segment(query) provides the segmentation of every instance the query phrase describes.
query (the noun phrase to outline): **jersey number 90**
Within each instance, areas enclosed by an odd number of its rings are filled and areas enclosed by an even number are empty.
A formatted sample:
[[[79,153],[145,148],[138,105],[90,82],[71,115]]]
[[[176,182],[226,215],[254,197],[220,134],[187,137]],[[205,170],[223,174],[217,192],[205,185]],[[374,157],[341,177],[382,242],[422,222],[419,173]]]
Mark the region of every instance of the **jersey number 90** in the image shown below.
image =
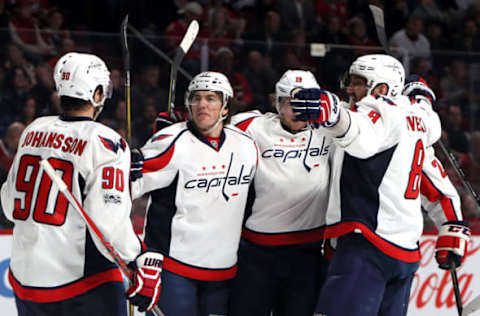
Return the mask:
[[[32,202],[34,202],[33,211],[33,220],[37,222],[51,225],[60,226],[64,224],[68,206],[68,200],[57,190],[56,196],[51,196],[52,181],[48,175],[44,172],[39,175],[39,167],[41,156],[25,155],[20,158],[16,183],[16,191],[24,193],[24,198],[15,198],[14,205],[13,218],[20,220],[26,220],[30,214],[32,207]],[[49,158],[48,161],[55,170],[62,172],[62,180],[66,183],[68,190],[72,191],[73,164],[69,161],[62,160],[55,158]],[[47,210],[48,201],[54,201],[54,206],[53,210]],[[36,189],[38,176],[40,181]]]

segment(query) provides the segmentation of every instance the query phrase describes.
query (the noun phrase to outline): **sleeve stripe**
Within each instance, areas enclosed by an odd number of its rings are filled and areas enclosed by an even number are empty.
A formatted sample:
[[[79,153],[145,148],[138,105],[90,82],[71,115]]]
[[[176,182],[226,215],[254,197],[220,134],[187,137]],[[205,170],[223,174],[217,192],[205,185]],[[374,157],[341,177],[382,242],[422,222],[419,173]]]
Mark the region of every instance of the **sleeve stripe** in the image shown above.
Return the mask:
[[[142,173],[146,173],[158,171],[168,165],[173,155],[174,151],[175,145],[172,145],[168,150],[157,156],[153,158],[144,161],[144,163]]]
[[[422,173],[421,188],[420,186],[421,194],[423,195],[431,202],[435,202],[440,201],[441,206],[444,213],[448,221],[449,220],[459,220],[456,215],[453,205],[452,201],[446,196],[438,189],[434,185],[431,181],[426,175],[425,173]]]
[[[245,132],[248,127],[253,121],[256,117],[251,117],[249,118],[244,120],[234,125],[236,126],[236,127]]]

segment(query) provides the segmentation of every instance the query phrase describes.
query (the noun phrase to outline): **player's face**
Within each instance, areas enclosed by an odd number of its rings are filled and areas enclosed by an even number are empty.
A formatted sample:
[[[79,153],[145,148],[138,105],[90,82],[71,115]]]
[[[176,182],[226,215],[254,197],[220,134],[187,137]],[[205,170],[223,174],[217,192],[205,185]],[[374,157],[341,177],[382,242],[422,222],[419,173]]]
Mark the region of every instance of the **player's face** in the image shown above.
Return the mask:
[[[281,97],[280,106],[280,116],[282,121],[289,129],[293,131],[297,131],[301,130],[307,126],[307,122],[301,121],[296,121],[296,117],[290,105],[290,99],[292,98],[286,97],[282,98]]]
[[[192,119],[196,126],[201,132],[208,131],[218,120],[222,115],[226,115],[228,111],[227,109],[224,109],[221,114],[222,103],[221,96],[217,93],[210,91],[195,91],[191,99],[190,104],[191,111],[192,115]]]
[[[353,101],[357,102],[367,95],[368,88],[367,88],[366,84],[366,80],[363,78],[355,75],[351,75],[349,84],[347,87],[347,93],[352,97]]]

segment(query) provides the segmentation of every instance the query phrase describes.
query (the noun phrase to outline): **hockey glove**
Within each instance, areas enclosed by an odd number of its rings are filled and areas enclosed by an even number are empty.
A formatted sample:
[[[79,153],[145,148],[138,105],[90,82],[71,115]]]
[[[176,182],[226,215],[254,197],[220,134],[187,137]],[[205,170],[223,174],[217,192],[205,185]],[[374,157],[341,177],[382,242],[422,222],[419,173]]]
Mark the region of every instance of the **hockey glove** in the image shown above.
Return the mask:
[[[142,172],[144,161],[144,157],[142,153],[139,149],[132,149],[131,152],[131,162],[130,177],[130,181],[134,181],[142,177],[143,176]]]
[[[297,121],[310,121],[314,120],[318,118],[320,114],[320,102],[321,90],[317,88],[308,88],[304,89],[300,88],[292,90],[292,97],[290,101],[290,104],[295,115]]]
[[[455,268],[461,265],[464,255],[466,251],[468,242],[470,239],[471,232],[467,222],[461,221],[448,221],[440,227],[436,244],[435,257],[438,264],[441,269],[450,269],[450,266],[453,262]]]
[[[142,312],[147,311],[151,311],[158,301],[161,288],[161,274],[163,262],[163,255],[157,252],[147,251],[140,254],[134,261],[129,264],[134,270],[133,280],[133,284],[127,291],[127,295],[132,304],[138,306],[138,311]]]
[[[417,75],[411,75],[406,79],[406,83],[402,92],[403,95],[408,96],[412,104],[417,103],[423,99],[431,107],[436,103],[436,97],[434,93],[428,86],[425,80],[421,76]]]
[[[321,101],[320,108],[320,115],[316,120],[312,120],[312,122],[317,122],[326,127],[331,127],[335,125],[339,121],[340,115],[340,108],[339,110],[340,103],[339,98],[334,94],[327,91],[322,91],[321,98],[320,96]]]
[[[183,111],[175,109],[172,113],[171,115],[167,112],[162,112],[158,113],[158,114],[153,125],[153,132],[154,134],[158,131],[171,125],[175,123],[184,121],[188,120],[188,118],[187,114]]]

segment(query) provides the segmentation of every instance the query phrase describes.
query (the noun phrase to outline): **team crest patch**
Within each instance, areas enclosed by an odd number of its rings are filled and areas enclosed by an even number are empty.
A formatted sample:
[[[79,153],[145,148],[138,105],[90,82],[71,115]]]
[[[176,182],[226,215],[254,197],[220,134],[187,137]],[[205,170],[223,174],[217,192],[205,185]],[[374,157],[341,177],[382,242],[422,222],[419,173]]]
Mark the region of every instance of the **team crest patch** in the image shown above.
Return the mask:
[[[151,139],[152,142],[161,140],[166,138],[172,136],[171,134],[162,134],[152,137],[152,141]]]
[[[123,150],[125,150],[126,146],[126,143],[124,139],[122,138],[117,142],[114,141],[110,139],[100,136],[99,137],[102,143],[105,147],[106,148],[114,152],[115,153],[117,153],[119,148]]]
[[[104,203],[107,204],[111,203],[114,204],[119,204],[123,201],[121,201],[121,197],[118,195],[106,193],[104,195]]]

